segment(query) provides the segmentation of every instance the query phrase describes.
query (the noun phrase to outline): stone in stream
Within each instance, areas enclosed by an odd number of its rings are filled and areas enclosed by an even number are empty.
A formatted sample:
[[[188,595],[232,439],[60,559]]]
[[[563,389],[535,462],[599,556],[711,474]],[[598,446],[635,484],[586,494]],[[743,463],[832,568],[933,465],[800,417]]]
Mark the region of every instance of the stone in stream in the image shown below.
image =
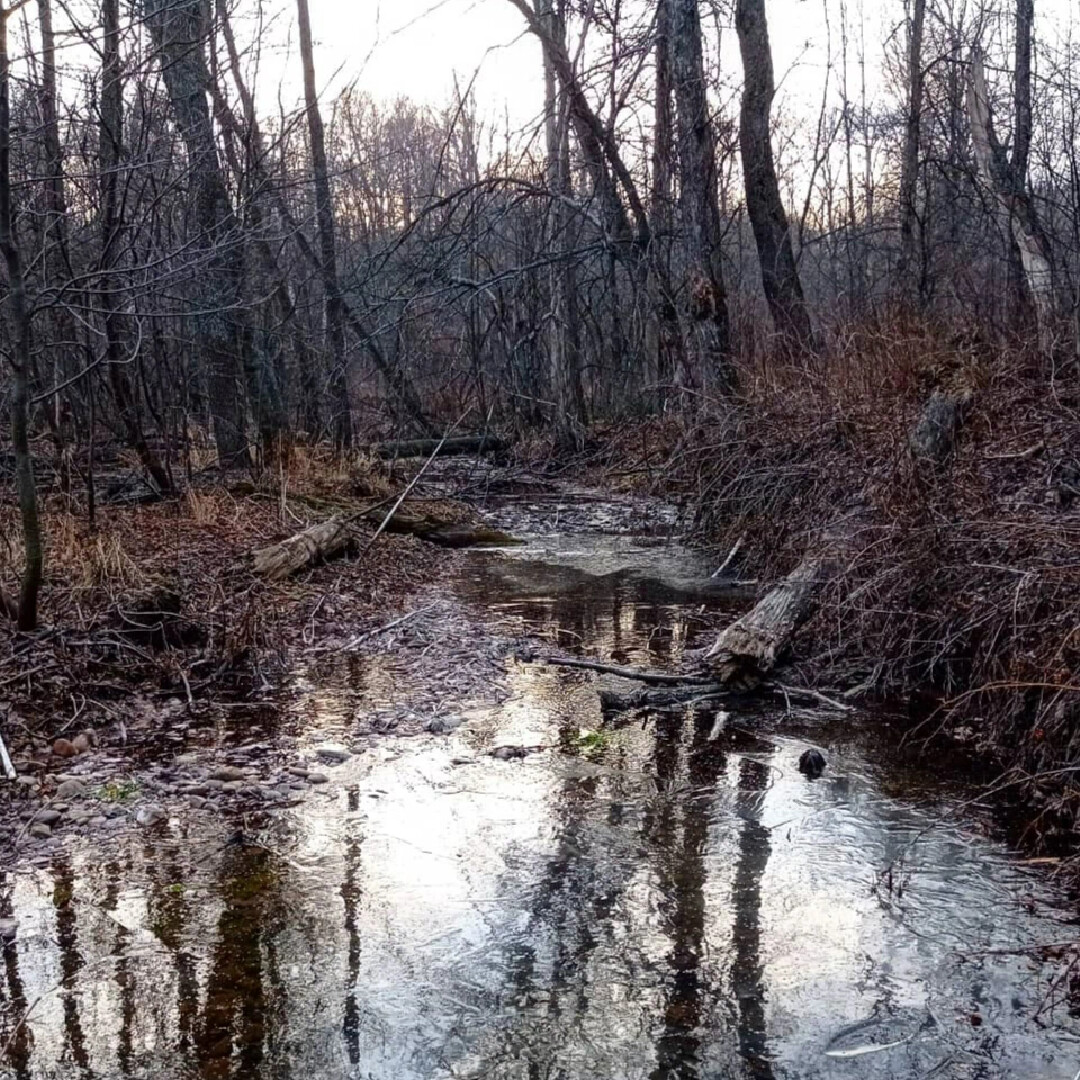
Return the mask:
[[[466,723],[466,718],[459,716],[451,716],[447,717],[438,717],[431,720],[427,726],[427,730],[433,734],[450,734]]]
[[[72,778],[64,781],[58,787],[56,793],[57,798],[64,799],[72,799],[82,797],[86,792],[86,785],[80,780]]]
[[[165,810],[161,807],[155,804],[149,804],[139,808],[136,813],[135,818],[138,825],[146,827],[154,825],[164,820],[166,816]]]
[[[827,763],[822,753],[813,747],[804,751],[799,760],[799,772],[811,779],[818,779],[826,769]]]
[[[320,759],[329,764],[341,764],[350,759],[352,755],[351,751],[347,748],[338,744],[325,744],[320,746],[316,750],[316,754]]]

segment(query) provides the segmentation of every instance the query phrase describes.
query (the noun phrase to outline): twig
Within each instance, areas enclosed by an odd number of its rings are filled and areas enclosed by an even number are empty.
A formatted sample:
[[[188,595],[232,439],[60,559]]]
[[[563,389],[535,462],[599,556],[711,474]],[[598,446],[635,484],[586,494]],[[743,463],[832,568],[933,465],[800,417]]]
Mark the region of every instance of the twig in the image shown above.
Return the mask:
[[[589,670],[612,675],[640,682],[646,685],[663,686],[711,686],[715,684],[715,679],[631,668],[582,659],[549,656],[541,659],[553,666]]]
[[[717,578],[723,574],[728,568],[740,551],[745,539],[745,533],[738,538],[738,539],[721,566],[710,576],[714,579]]]
[[[855,711],[853,706],[836,700],[812,689],[796,687],[776,682],[768,682],[761,685],[761,690],[777,690],[783,694],[785,698],[792,697],[806,697],[842,712],[850,712]]]
[[[416,609],[382,626],[356,636],[344,645],[338,651],[345,652],[350,651],[363,642],[371,638],[382,634],[391,630],[418,616],[434,609],[436,605],[432,604],[420,609]],[[309,651],[319,653],[335,650],[337,647],[332,644],[325,644]]]
[[[462,415],[442,437],[435,449],[395,502],[363,550],[362,555],[367,553],[384,531],[410,493],[420,480],[439,453],[448,439],[468,413]]]
[[[0,764],[7,779],[14,781],[17,779],[17,774],[10,757],[2,736],[0,734]]]

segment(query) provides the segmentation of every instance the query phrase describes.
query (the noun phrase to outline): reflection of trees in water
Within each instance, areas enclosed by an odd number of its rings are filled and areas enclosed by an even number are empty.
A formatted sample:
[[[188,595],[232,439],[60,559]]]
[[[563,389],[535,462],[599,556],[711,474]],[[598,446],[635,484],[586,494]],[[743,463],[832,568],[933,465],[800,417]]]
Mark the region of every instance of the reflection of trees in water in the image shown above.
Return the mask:
[[[135,978],[131,969],[128,951],[131,941],[131,931],[117,920],[115,944],[112,953],[115,958],[114,976],[118,989],[121,1007],[120,1028],[117,1041],[117,1060],[121,1073],[129,1076],[132,1070],[133,1040],[133,1030],[136,1014]],[[119,864],[114,859],[105,864],[106,888],[101,904],[102,909],[108,912],[115,912],[117,908],[121,870]]]
[[[204,1009],[197,1028],[196,1045],[200,1075],[208,1080],[230,1077],[246,1078],[260,1075],[265,1057],[273,1052],[276,1040],[274,998],[281,981],[276,978],[276,960],[271,929],[280,923],[281,885],[276,859],[264,847],[232,845],[221,863],[221,894],[224,907],[218,921],[218,934],[211,960]]]
[[[344,864],[344,877],[341,888],[345,917],[345,927],[347,938],[347,977],[343,1024],[343,1032],[349,1061],[354,1067],[360,1063],[360,1039],[359,980],[361,960],[361,937],[359,927],[359,909],[362,896],[362,891],[359,880],[361,864],[361,840],[350,834],[345,841]],[[348,791],[348,811],[355,814],[359,809],[359,792],[354,788]]]
[[[761,816],[770,775],[769,764],[744,757],[740,763],[737,806],[741,820],[738,861],[732,889],[732,899],[735,912],[733,935],[732,991],[737,1001],[739,1046],[749,1076],[763,1080],[771,1080],[773,1073],[767,1054],[767,1043],[760,918],[762,881],[771,852],[770,831],[761,824]]]
[[[29,1007],[19,969],[17,941],[0,941],[5,971],[6,990],[0,993],[0,1006],[6,1006],[0,1013],[5,1022],[0,1025],[0,1048],[7,1048],[3,1064],[14,1069],[16,1080],[28,1080],[31,1049],[30,1028],[24,1021]],[[13,915],[6,875],[0,873],[0,919],[10,919]]]
[[[704,952],[706,863],[710,805],[714,798],[716,782],[727,766],[725,754],[717,743],[708,741],[708,726],[695,722],[691,742],[684,752],[685,718],[683,714],[662,714],[657,718],[654,763],[658,794],[654,809],[645,817],[645,846],[655,859],[662,927],[672,946],[667,958],[670,968],[664,987],[664,1029],[656,1045],[657,1066],[653,1073],[654,1080],[698,1078],[701,1067],[701,1040],[705,1003],[712,993],[700,969]],[[691,791],[680,799],[675,792],[684,775]]]
[[[69,857],[59,854],[52,863],[53,893],[57,941],[60,953],[61,987],[65,1049],[76,1066],[85,1073],[89,1068],[89,1060],[79,1014],[79,998],[77,990],[77,978],[84,964],[78,948],[74,891],[74,873]]]

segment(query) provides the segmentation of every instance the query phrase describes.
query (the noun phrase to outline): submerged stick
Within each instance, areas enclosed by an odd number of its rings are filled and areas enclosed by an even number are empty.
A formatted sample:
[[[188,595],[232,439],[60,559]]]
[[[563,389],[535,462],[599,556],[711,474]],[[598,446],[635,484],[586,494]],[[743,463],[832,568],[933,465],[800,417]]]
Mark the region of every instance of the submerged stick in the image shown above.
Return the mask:
[[[2,736],[0,734],[0,765],[6,778],[13,781],[17,779],[17,774],[10,757]]]
[[[633,668],[576,658],[552,657],[543,657],[544,661],[553,666],[594,671],[603,674],[608,674],[654,686],[712,686],[716,681],[709,678]]]

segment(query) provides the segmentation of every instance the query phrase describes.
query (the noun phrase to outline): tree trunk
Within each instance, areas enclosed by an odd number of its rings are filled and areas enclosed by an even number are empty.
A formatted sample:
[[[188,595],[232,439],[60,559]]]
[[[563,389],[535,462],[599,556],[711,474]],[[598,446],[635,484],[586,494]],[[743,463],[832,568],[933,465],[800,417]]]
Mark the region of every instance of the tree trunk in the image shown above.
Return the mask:
[[[316,203],[316,216],[320,250],[320,266],[324,296],[326,332],[330,346],[331,362],[330,384],[335,403],[334,440],[339,451],[350,448],[353,442],[353,428],[346,367],[343,306],[337,268],[333,205],[328,173],[324,130],[316,89],[308,0],[297,0],[301,57]]]
[[[99,146],[101,241],[99,299],[103,311],[107,374],[128,442],[160,494],[170,494],[173,488],[170,478],[146,440],[136,396],[128,376],[121,346],[120,323],[119,267],[116,249],[120,240],[121,226],[118,195],[123,123],[122,87],[119,46],[119,0],[102,0],[102,71]]]
[[[572,220],[568,202],[571,196],[569,148],[569,117],[566,92],[560,89],[550,50],[544,49],[546,160],[547,183],[549,190],[549,246],[553,260],[550,272],[550,311],[548,317],[548,346],[550,375],[555,407],[555,431],[558,444],[566,449],[580,449],[584,442],[585,412],[577,335],[572,316],[575,306],[576,283],[572,269],[573,247],[569,236]],[[565,48],[565,0],[536,0],[537,16],[543,20],[552,39]]]
[[[25,564],[18,605],[18,629],[25,631],[35,630],[38,618],[38,598],[43,572],[43,549],[38,516],[37,494],[29,441],[29,374],[32,361],[32,330],[20,249],[17,241],[13,216],[11,174],[10,61],[8,49],[8,18],[11,13],[6,7],[0,7],[0,247],[6,263],[8,276],[7,308],[10,321],[11,342],[9,358],[12,369],[11,406],[12,443],[15,461],[16,483],[24,538]]]
[[[752,688],[773,669],[790,643],[795,631],[809,613],[818,590],[835,572],[835,563],[830,559],[818,555],[806,557],[786,579],[773,589],[749,612],[723,631],[707,655],[707,659],[719,682],[726,685]]]
[[[204,53],[206,30],[202,0],[144,0],[146,15],[174,115],[186,148],[193,195],[193,217],[197,236],[196,247],[205,257],[197,271],[195,336],[208,369],[209,400],[219,461],[223,467],[235,467],[247,454],[247,442],[236,312],[241,302],[242,248],[237,235],[237,224],[219,162],[207,94],[210,78]]]
[[[670,58],[676,104],[681,223],[685,249],[687,278],[683,288],[683,315],[690,342],[689,359],[698,361],[701,370],[718,374],[721,385],[729,389],[736,380],[730,358],[730,329],[726,293],[723,281],[720,245],[722,231],[717,192],[715,139],[707,99],[698,0],[665,0],[669,7]]]
[[[1016,95],[1017,111],[1013,157],[1009,159],[993,127],[982,56],[977,49],[972,52],[968,90],[968,106],[974,150],[980,177],[1008,218],[1012,236],[1019,248],[1026,286],[1035,310],[1040,351],[1047,355],[1052,345],[1052,325],[1056,310],[1052,250],[1027,187],[1026,173],[1030,132],[1030,86],[1025,93],[1018,86]],[[1018,53],[1016,79],[1030,81],[1030,55],[1023,61],[1020,56],[1020,41],[1025,38],[1030,51],[1030,0],[1018,0]],[[1027,24],[1026,34],[1021,24]]]
[[[746,188],[747,207],[757,246],[764,293],[774,322],[775,329],[785,347],[808,352],[814,349],[812,327],[795,261],[787,217],[780,193],[771,142],[770,113],[775,91],[772,60],[765,9],[765,0],[736,0],[736,26],[745,79],[740,118],[740,145]]]
[[[902,303],[906,306],[916,303],[921,294],[918,252],[918,181],[924,77],[922,66],[922,46],[925,18],[926,0],[913,0],[913,9],[908,31],[908,104],[901,171],[899,199],[899,213],[900,251],[897,274]]]

